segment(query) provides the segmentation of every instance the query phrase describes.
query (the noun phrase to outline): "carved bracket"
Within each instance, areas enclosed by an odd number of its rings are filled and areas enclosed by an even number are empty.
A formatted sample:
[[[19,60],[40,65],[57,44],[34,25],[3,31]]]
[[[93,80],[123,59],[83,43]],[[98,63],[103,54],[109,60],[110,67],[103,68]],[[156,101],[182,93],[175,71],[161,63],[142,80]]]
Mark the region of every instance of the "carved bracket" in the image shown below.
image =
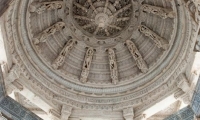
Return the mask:
[[[80,81],[83,83],[87,82],[87,79],[88,77],[91,64],[94,52],[94,50],[91,46],[90,49],[89,47],[86,53],[83,65],[82,69],[81,78],[80,76]]]
[[[39,44],[41,42],[46,42],[47,38],[51,35],[55,34],[55,33],[64,29],[65,27],[65,23],[63,22],[58,22],[56,23],[50,27],[45,30],[41,33],[35,38],[33,40],[34,45],[35,44]]]
[[[174,18],[175,16],[175,12],[174,11],[170,9],[166,9],[161,7],[152,6],[152,5],[143,4],[141,8],[142,11],[148,13],[154,14],[162,18],[163,19],[170,18]]]
[[[148,37],[152,40],[154,41],[155,45],[159,48],[164,48],[162,49],[167,50],[169,46],[168,43],[168,41],[167,41],[158,35],[147,27],[143,25],[142,24],[139,28],[139,31],[144,34],[144,35]]]
[[[69,40],[65,46],[59,54],[58,56],[53,63],[52,66],[54,69],[57,69],[64,64],[66,57],[69,53],[74,47],[74,46],[76,43],[76,41],[75,41],[71,39],[72,40]]]
[[[117,84],[119,82],[118,77],[118,70],[116,58],[114,50],[111,48],[108,49],[109,61],[110,69],[112,82],[113,84]]]
[[[136,62],[137,65],[140,70],[144,73],[148,72],[148,68],[146,63],[142,57],[139,51],[134,43],[130,40],[126,40],[126,44],[128,48],[130,53],[131,53],[133,57]]]

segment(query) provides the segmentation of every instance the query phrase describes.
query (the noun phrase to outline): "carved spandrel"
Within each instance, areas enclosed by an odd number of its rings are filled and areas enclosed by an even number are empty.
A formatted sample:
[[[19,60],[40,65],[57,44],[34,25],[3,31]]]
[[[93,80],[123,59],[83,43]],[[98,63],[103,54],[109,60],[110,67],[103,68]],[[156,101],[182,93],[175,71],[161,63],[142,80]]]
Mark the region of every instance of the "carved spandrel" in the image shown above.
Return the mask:
[[[91,64],[94,52],[94,49],[90,47],[90,49],[89,47],[86,53],[83,65],[82,69],[81,78],[80,76],[80,81],[83,83],[87,82],[87,79],[88,77]]]
[[[160,7],[150,5],[144,4],[143,4],[141,8],[143,12],[149,13],[159,16],[164,19],[169,18],[175,18],[175,12],[173,10]]]
[[[36,37],[33,39],[33,43],[35,44],[39,44],[41,42],[46,42],[47,38],[52,35],[59,31],[63,30],[65,27],[65,23],[63,22],[58,22],[56,23],[42,32]]]
[[[139,31],[144,34],[144,35],[148,37],[152,40],[154,41],[155,45],[159,48],[164,48],[162,49],[167,50],[169,46],[169,45],[168,41],[164,39],[151,30],[147,27],[143,25],[142,24],[139,28]]]
[[[112,82],[113,84],[117,84],[119,82],[118,77],[118,70],[116,58],[115,53],[113,49],[109,48],[108,50],[109,60],[110,69]]]
[[[148,72],[148,67],[146,63],[142,57],[139,51],[136,46],[131,40],[127,40],[126,42],[127,48],[128,46],[129,51],[132,55],[134,59],[136,62],[136,64],[140,70],[144,73]]]
[[[53,63],[52,66],[54,69],[57,69],[64,64],[66,57],[69,53],[74,47],[74,46],[76,43],[77,42],[73,40],[69,40],[65,46],[59,54],[58,56]]]
[[[30,12],[35,12],[39,14],[41,14],[45,12],[46,11],[60,9],[62,9],[63,5],[63,1],[53,1],[51,2],[35,2],[31,3],[30,7],[29,8]]]

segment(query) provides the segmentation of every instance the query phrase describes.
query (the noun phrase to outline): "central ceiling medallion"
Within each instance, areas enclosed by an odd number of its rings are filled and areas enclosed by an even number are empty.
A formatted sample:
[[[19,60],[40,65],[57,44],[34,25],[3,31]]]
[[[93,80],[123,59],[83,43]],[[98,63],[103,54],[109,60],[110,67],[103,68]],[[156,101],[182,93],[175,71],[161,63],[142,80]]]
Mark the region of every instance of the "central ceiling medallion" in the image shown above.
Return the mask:
[[[102,1],[98,0],[75,0],[73,3],[73,16],[75,20],[78,27],[82,29],[82,32],[88,36],[93,36],[98,39],[105,39],[110,37],[114,37],[118,35],[125,29],[126,29],[131,19],[132,13],[132,4],[130,0],[122,0],[124,1],[118,0],[106,0]]]

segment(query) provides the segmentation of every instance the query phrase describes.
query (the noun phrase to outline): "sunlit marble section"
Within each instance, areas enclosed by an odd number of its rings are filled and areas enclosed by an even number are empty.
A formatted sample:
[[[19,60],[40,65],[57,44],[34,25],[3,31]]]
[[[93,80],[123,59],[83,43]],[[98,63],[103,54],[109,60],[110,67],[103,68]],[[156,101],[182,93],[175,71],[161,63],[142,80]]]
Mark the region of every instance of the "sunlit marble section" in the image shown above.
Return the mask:
[[[188,106],[182,109],[176,113],[164,119],[165,120],[195,120],[194,113],[190,106]]]

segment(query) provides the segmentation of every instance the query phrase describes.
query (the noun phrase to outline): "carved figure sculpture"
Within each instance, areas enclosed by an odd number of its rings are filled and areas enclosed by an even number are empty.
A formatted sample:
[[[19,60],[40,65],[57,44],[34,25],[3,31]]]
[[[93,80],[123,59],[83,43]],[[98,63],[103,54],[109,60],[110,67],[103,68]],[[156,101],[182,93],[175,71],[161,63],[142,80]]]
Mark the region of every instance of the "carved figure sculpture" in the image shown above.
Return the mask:
[[[30,12],[35,12],[39,14],[41,14],[46,11],[49,10],[61,9],[63,4],[63,1],[54,1],[50,2],[35,2],[31,3],[30,7],[29,8]]]
[[[54,69],[57,69],[64,64],[67,54],[69,54],[69,52],[75,47],[73,46],[77,43],[75,41],[71,39],[72,40],[69,40],[63,49],[53,63],[52,66]]]
[[[168,41],[167,41],[158,35],[147,27],[143,25],[142,24],[139,28],[139,31],[142,33],[146,36],[153,40],[155,44],[158,48],[163,48],[164,50],[168,49],[169,46]]]
[[[54,34],[58,31],[60,31],[65,28],[65,23],[63,22],[57,22],[57,23],[48,28],[38,35],[38,37],[34,38],[33,41],[34,44],[39,44],[41,42],[46,42],[46,41],[49,36]]]
[[[172,10],[159,7],[149,5],[145,4],[143,4],[141,8],[143,12],[145,12],[157,15],[164,19],[169,18],[174,18],[175,16],[175,12]]]
[[[139,51],[135,45],[131,40],[126,40],[126,44],[128,48],[130,53],[131,53],[133,57],[136,62],[136,64],[140,70],[144,73],[148,72],[148,68],[146,63],[139,52]]]
[[[200,1],[198,0],[188,0],[186,4],[186,8],[187,7],[193,12],[194,12],[194,20],[198,23],[200,19]],[[189,7],[191,3],[192,5],[190,6],[192,6],[190,9]],[[192,9],[194,8],[196,10],[193,11]],[[195,7],[193,7],[193,6],[194,6]]]
[[[112,82],[113,84],[117,84],[119,82],[118,77],[118,71],[116,59],[114,50],[110,48],[108,50],[109,59],[110,69]]]
[[[90,47],[90,49],[89,47],[86,53],[83,65],[82,69],[81,78],[80,76],[80,81],[83,83],[87,82],[87,80],[89,73],[90,67],[92,60],[94,52],[93,48]]]

